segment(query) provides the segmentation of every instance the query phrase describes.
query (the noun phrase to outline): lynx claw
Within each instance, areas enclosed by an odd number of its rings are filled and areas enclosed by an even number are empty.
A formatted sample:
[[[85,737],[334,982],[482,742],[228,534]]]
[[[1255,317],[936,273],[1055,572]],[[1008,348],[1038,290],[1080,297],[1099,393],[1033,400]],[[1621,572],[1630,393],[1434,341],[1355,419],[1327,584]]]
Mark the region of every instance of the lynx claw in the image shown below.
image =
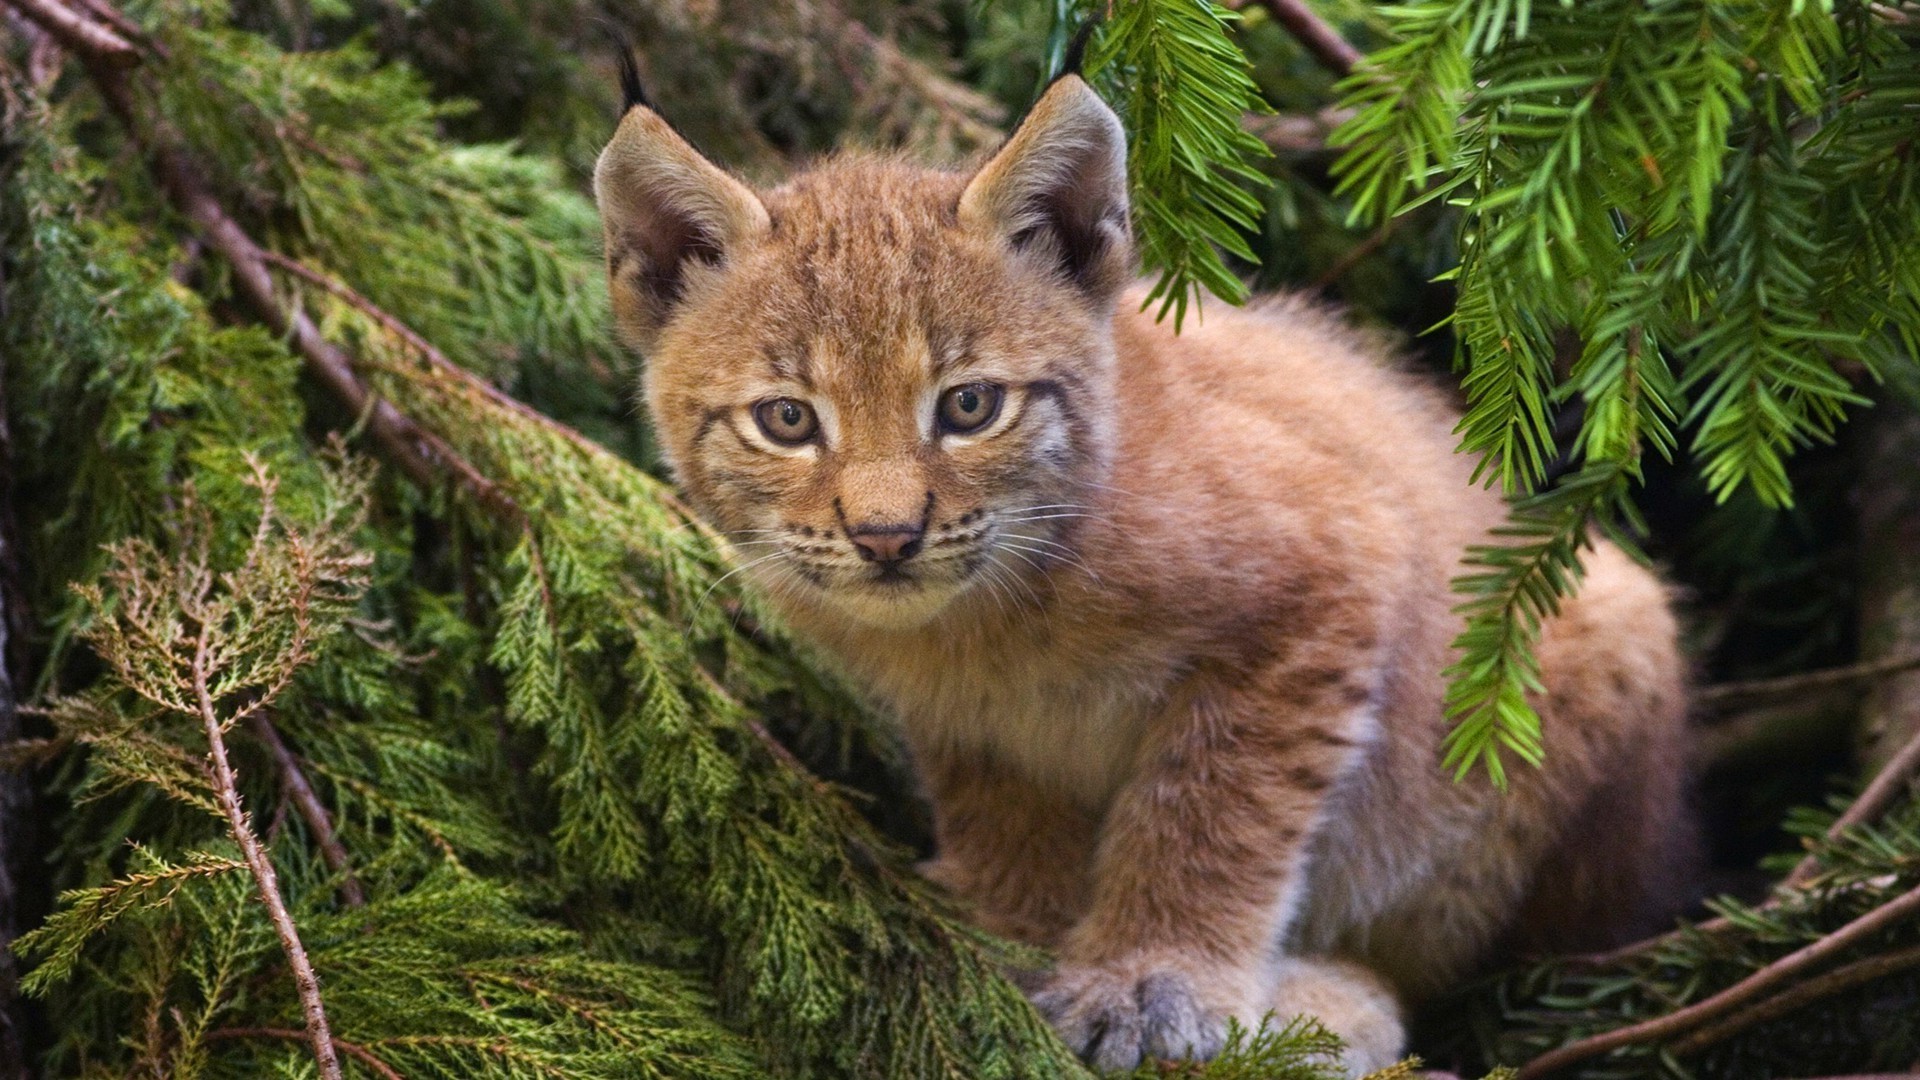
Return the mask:
[[[1045,988],[1032,995],[1032,1000],[1067,1045],[1096,1068],[1109,1071],[1131,1069],[1145,1058],[1190,1058],[1203,1061],[1217,1055],[1224,1041],[1225,1016],[1202,1007],[1185,975],[1169,971],[1153,971],[1140,975],[1103,968],[1067,968],[1058,973]]]

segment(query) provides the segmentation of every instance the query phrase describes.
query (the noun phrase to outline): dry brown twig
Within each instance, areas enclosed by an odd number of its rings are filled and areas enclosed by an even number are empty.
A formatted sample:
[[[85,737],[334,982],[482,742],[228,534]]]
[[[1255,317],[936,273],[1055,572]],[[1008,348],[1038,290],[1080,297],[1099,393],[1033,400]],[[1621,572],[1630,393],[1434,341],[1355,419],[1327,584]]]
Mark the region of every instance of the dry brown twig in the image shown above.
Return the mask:
[[[1830,842],[1837,839],[1849,829],[1876,819],[1920,773],[1920,731],[1892,757],[1861,793],[1826,831],[1825,838]],[[1811,879],[1818,871],[1818,861],[1810,852],[1790,873],[1783,884],[1790,886],[1802,884]]]
[[[264,1038],[299,1041],[304,1041],[307,1037],[306,1033],[292,1029],[262,1027],[224,1028],[209,1031],[204,1038],[210,1041],[249,1038]],[[364,1046],[335,1038],[332,1045],[340,1052],[364,1064],[384,1080],[404,1080],[403,1075],[389,1065]]]
[[[1564,1068],[1615,1049],[1635,1044],[1662,1041],[1695,1029],[1741,1007],[1800,976],[1874,934],[1905,919],[1920,914],[1920,888],[1916,888],[1784,957],[1776,960],[1741,981],[1702,1000],[1665,1015],[1581,1039],[1536,1058],[1521,1069],[1518,1080],[1538,1080]]]
[[[217,801],[226,818],[232,838],[240,846],[291,969],[318,1067],[324,1080],[341,1080],[341,1072],[317,979],[294,922],[279,890],[276,873],[264,846],[254,832],[240,799],[236,777],[230,764],[224,734],[230,722],[222,719],[209,688],[213,665],[212,656],[219,623],[201,611],[190,672],[195,703],[208,743],[208,765]]]
[[[1920,655],[1884,659],[1774,678],[1729,682],[1700,688],[1694,695],[1695,705],[1716,710],[1727,708],[1729,703],[1758,698],[1772,698],[1812,690],[1860,683],[1920,667]]]
[[[1920,965],[1920,947],[1914,947],[1883,955],[1871,957],[1851,963],[1791,987],[1776,995],[1718,1022],[1702,1028],[1671,1047],[1674,1054],[1683,1056],[1700,1051],[1754,1025],[1781,1017],[1809,1003],[1864,983],[1909,969]]]
[[[1228,0],[1227,6],[1236,10],[1243,9],[1249,2],[1257,3],[1307,50],[1321,66],[1341,78],[1351,75],[1364,58],[1363,54],[1320,17],[1302,0]]]
[[[340,890],[343,901],[350,907],[363,907],[366,903],[364,889],[352,871],[348,853],[335,835],[331,816],[317,795],[295,755],[280,736],[267,715],[261,711],[250,719],[256,738],[268,748],[281,772],[283,785],[296,810],[306,823],[329,868],[342,876]]]

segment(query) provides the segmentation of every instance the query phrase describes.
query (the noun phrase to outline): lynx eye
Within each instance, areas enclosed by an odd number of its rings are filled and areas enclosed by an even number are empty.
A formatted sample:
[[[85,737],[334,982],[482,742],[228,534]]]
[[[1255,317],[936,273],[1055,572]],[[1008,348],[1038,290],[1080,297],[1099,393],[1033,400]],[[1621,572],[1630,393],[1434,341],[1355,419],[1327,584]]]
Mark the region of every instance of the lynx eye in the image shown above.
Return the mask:
[[[781,445],[796,446],[811,440],[818,432],[818,420],[813,408],[805,402],[790,398],[777,398],[758,403],[752,410],[757,424],[768,438]]]
[[[963,434],[979,430],[994,419],[1000,410],[1004,394],[1000,386],[987,383],[970,383],[948,389],[941,397],[937,409],[939,424],[942,430],[949,433]]]

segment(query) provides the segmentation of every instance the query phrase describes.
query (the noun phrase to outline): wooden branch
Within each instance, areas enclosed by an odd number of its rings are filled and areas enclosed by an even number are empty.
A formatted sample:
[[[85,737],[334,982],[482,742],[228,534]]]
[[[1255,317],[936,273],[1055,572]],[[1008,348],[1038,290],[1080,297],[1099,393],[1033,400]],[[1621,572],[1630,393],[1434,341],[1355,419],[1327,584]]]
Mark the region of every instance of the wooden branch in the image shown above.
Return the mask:
[[[1520,1070],[1518,1080],[1537,1080],[1573,1064],[1625,1046],[1664,1040],[1694,1029],[1740,1007],[1804,973],[1877,932],[1920,913],[1920,886],[1825,936],[1769,964],[1729,988],[1671,1013],[1576,1041],[1536,1058]]]
[[[264,1027],[246,1027],[242,1028],[223,1028],[210,1031],[203,1037],[211,1041],[247,1038],[264,1038],[303,1041],[308,1037],[304,1032],[291,1029]],[[332,1044],[339,1052],[364,1064],[384,1080],[405,1080],[404,1076],[363,1046],[336,1038]]]
[[[1776,1019],[1813,1002],[1861,984],[1920,965],[1920,945],[1891,953],[1860,960],[1788,988],[1781,993],[1696,1032],[1671,1046],[1674,1055],[1682,1056],[1698,1052],[1756,1024]]]
[[[272,753],[281,772],[283,785],[292,803],[306,823],[328,866],[342,876],[341,895],[347,905],[356,908],[365,906],[366,900],[364,890],[352,871],[349,855],[335,835],[330,814],[315,792],[299,762],[263,711],[251,716],[251,725],[256,736]]]
[[[5,0],[11,7],[46,31],[65,48],[93,63],[121,66],[131,66],[139,61],[139,51],[117,32],[84,15],[73,11],[55,0]]]
[[[151,132],[142,124],[125,68],[140,55],[119,34],[54,0],[0,0],[39,22],[80,58],[112,111],[148,156],[151,169],[175,207],[192,222],[208,245],[229,261],[239,296],[262,322],[288,340],[307,368],[350,412],[366,418],[367,428],[384,452],[416,483],[432,489],[448,474],[490,510],[515,521],[523,517],[517,505],[438,436],[424,430],[386,401],[377,397],[358,375],[350,356],[323,336],[305,312],[284,303],[275,295],[266,252],[225,212],[187,156],[157,123]],[[94,6],[104,6],[104,0],[89,0]]]
[[[209,656],[215,629],[212,624],[201,624],[190,670],[199,715],[209,742],[209,763],[217,801],[226,816],[230,833],[241,848],[290,966],[306,1022],[307,1033],[323,1080],[341,1080],[342,1075],[319,988],[319,982],[300,939],[298,930],[279,892],[276,873],[266,851],[252,829],[241,803],[236,779],[227,754],[222,722],[209,691]]]
[[[575,429],[542,413],[457,364],[424,337],[396,316],[383,309],[359,291],[283,254],[263,248],[260,253],[267,262],[325,291],[365,314],[385,330],[413,350],[432,367],[477,390],[492,403],[536,422],[560,435],[579,448],[596,451],[602,449]]]
[[[1313,11],[1304,0],[1253,0],[1298,41],[1321,66],[1341,78],[1351,75],[1364,58],[1363,54]],[[1248,0],[1239,0],[1228,5],[1237,9],[1243,7]]]
[[[1920,770],[1920,732],[1916,732],[1827,830],[1825,836],[1828,841],[1836,840],[1848,829],[1875,819],[1893,802]],[[1810,852],[1793,869],[1783,883],[1787,886],[1799,885],[1811,879],[1818,872],[1818,859]]]
[[[1727,682],[1701,688],[1695,694],[1695,703],[1703,708],[1722,709],[1730,702],[1751,698],[1771,698],[1813,690],[1868,682],[1888,675],[1920,668],[1920,654],[1883,659],[1775,678]]]

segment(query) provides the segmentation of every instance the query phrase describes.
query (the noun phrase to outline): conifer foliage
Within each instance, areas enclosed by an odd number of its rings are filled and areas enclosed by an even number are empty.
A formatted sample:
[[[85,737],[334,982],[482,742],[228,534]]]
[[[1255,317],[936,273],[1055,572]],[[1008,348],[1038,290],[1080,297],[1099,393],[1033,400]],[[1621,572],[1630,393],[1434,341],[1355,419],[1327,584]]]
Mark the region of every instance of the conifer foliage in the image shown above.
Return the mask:
[[[1785,461],[1799,448],[1831,440],[1837,426],[1893,364],[1910,364],[1920,337],[1920,164],[1913,149],[1914,105],[1920,90],[1920,21],[1912,4],[1790,0],[1536,4],[1528,0],[1435,0],[1384,9],[1399,37],[1344,83],[1356,114],[1333,138],[1346,149],[1336,167],[1356,218],[1383,220],[1427,201],[1457,206],[1457,304],[1451,319],[1468,406],[1461,449],[1481,455],[1481,474],[1523,498],[1508,541],[1474,552],[1475,570],[1459,580],[1467,622],[1449,696],[1449,761],[1463,773],[1482,762],[1499,782],[1502,750],[1537,763],[1540,728],[1526,697],[1539,684],[1530,651],[1540,623],[1579,582],[1579,551],[1594,526],[1632,549],[1639,522],[1630,495],[1650,454],[1672,462],[1689,427],[1690,455],[1718,500],[1746,488],[1769,507],[1793,502]],[[1578,419],[1570,446],[1555,439],[1556,413]],[[1566,336],[1578,349],[1563,362]]]
[[[4,142],[8,377],[42,637],[42,737],[8,752],[40,766],[62,804],[51,866],[63,891],[53,914],[18,943],[51,1029],[47,1068],[80,1075],[407,1077],[1073,1076],[1085,1073],[1001,973],[1025,957],[967,927],[910,871],[909,852],[860,815],[865,798],[822,778],[862,761],[896,804],[911,798],[891,742],[738,591],[726,554],[653,475],[486,381],[505,381],[644,458],[624,403],[631,368],[608,341],[590,205],[562,177],[566,152],[450,141],[459,110],[349,32],[327,46],[332,7],[291,28],[278,11],[168,0],[128,10],[24,0],[11,11]],[[1326,1037],[1298,1025],[1246,1036],[1218,1067],[1305,1079],[1326,1074]],[[965,98],[901,53],[883,64],[933,95],[901,106],[946,115]],[[904,125],[948,140],[953,125]]]
[[[1536,623],[1573,587],[1588,526],[1629,532],[1644,451],[1676,455],[1688,436],[1714,486],[1787,500],[1786,454],[1827,434],[1920,327],[1912,127],[1920,86],[1913,4],[1434,0],[1363,15],[1357,2],[1327,5],[1386,44],[1348,79],[1340,195],[1273,160],[1246,123],[1267,98],[1330,105],[1335,91],[1262,9],[1194,0],[1002,0],[979,9],[855,0],[523,5],[201,0],[0,0],[0,348],[31,644],[32,738],[0,750],[47,795],[45,868],[58,902],[19,942],[49,1075],[207,1077],[1084,1077],[1003,972],[1043,961],[972,929],[910,867],[925,830],[892,736],[741,590],[733,556],[660,481],[630,402],[635,363],[611,342],[586,175],[615,107],[601,15],[633,29],[662,104],[695,139],[752,172],[854,140],[950,157],[982,148],[1056,67],[1067,38],[1097,18],[1085,69],[1129,123],[1138,233],[1163,315],[1188,316],[1202,289],[1242,299],[1241,271],[1285,252],[1257,235],[1271,200],[1376,219],[1451,202],[1469,446],[1521,501],[1510,542],[1478,554],[1453,695],[1456,767],[1538,756],[1527,693]],[[1881,919],[1842,943],[1857,994],[1912,974],[1911,926],[1890,921],[1917,882],[1911,803],[1816,838],[1814,869],[1773,901],[1586,971],[1543,968],[1474,1000],[1499,1016],[1487,1059],[1517,1062],[1762,976],[1783,953],[1868,917]],[[1147,1065],[1141,1076],[1320,1080],[1333,1042],[1310,1023],[1279,1017],[1208,1065]],[[1667,1075],[1657,1040],[1598,1050],[1621,1075]],[[1699,1045],[1732,1070],[1766,1053],[1731,1030]],[[1553,421],[1578,402],[1581,425],[1564,464]],[[1564,374],[1554,360],[1568,329],[1584,344]]]

